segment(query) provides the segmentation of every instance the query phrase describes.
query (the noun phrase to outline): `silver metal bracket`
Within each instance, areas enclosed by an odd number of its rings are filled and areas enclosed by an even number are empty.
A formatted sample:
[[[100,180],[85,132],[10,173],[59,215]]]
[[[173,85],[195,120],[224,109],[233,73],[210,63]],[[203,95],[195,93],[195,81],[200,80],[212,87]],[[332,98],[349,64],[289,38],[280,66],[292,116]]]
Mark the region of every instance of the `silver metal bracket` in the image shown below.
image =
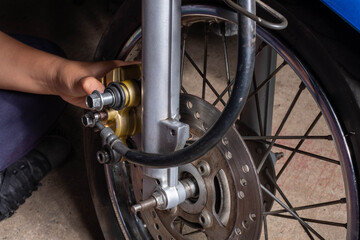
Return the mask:
[[[287,27],[288,23],[287,19],[281,14],[260,0],[256,0],[256,2],[260,7],[266,11],[272,16],[279,20],[280,22],[281,23],[276,23],[268,21],[257,16],[249,12],[231,0],[224,0],[229,6],[237,11],[253,20],[258,24],[264,27],[271,29],[277,30],[281,30]]]
[[[162,138],[165,139],[166,146],[163,146],[163,149],[160,149],[160,152],[165,152],[171,150],[171,151],[175,151],[181,149],[185,146],[186,142],[189,137],[189,126],[186,124],[176,120],[172,119],[168,119],[160,121],[160,133]]]

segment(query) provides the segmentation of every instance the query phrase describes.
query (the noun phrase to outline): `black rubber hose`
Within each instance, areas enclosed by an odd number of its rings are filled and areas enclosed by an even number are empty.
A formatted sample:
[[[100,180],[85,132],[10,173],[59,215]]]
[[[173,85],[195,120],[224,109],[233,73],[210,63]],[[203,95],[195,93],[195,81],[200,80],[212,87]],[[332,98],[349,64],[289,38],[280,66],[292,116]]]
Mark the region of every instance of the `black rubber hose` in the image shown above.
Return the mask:
[[[218,120],[216,122],[206,134],[193,144],[183,149],[173,152],[165,154],[156,154],[141,152],[129,149],[119,141],[115,141],[112,146],[114,150],[120,153],[129,161],[140,165],[156,167],[171,167],[189,163],[202,156],[217,144],[222,138],[235,121],[245,104],[249,91],[251,85],[254,66],[254,57],[256,34],[256,27],[254,21],[238,13],[238,53],[237,70],[232,93],[227,104]],[[241,1],[240,5],[249,11],[255,13],[255,4],[253,0],[249,0],[247,1]]]

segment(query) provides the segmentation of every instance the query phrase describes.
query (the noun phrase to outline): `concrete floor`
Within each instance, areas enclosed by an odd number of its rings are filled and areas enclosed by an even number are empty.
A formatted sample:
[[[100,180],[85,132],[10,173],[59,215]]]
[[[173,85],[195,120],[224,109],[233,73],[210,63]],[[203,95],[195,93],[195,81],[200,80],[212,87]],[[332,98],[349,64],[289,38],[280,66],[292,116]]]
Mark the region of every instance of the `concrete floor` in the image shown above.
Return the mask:
[[[79,119],[82,112],[69,105],[60,121],[59,126],[60,131],[69,138],[75,148],[69,161],[51,173],[42,181],[42,185],[19,209],[12,217],[0,223],[0,238],[9,240],[24,239],[103,239],[93,208],[89,192],[83,157],[82,140],[82,130]],[[0,30],[10,33],[19,33],[33,35],[46,38],[53,41],[63,48],[71,60],[91,60],[97,43],[111,16],[104,1],[88,0],[81,5],[76,5],[72,0],[36,1],[12,0],[2,0],[0,4]],[[331,200],[342,195],[341,171],[337,168],[322,163],[314,165],[311,159],[298,155],[291,165],[289,170],[282,178],[279,184],[289,195],[294,205],[301,205],[303,201],[315,203],[318,199]],[[273,124],[278,125],[288,106],[299,82],[288,67],[280,73],[278,84],[282,87],[276,89],[275,105],[276,116]],[[282,133],[287,134],[302,134],[300,126],[307,126],[316,114],[316,106],[309,95],[306,93],[298,107],[298,113],[292,116]],[[284,223],[273,217],[268,219],[269,228],[278,230],[276,234],[272,234],[273,239],[306,239],[305,235],[297,222]],[[301,150],[309,150],[322,155],[335,158],[336,153],[333,147],[325,142],[318,144],[308,140]],[[328,212],[332,212],[330,218],[342,216],[338,209],[325,209],[304,212],[307,217],[329,218]],[[313,224],[328,239],[342,239],[344,234],[339,231],[329,231],[321,225]],[[314,130],[314,134],[326,134],[326,124],[321,119],[321,124]],[[202,81],[197,74],[192,73],[191,81]],[[214,70],[218,65],[218,61],[208,63]],[[277,166],[281,167],[284,163],[284,157]],[[213,73],[209,72],[209,78],[212,73],[215,78],[219,72]],[[339,181],[332,181],[334,176],[338,176]],[[195,48],[190,52],[203,51]],[[210,47],[210,53],[217,47]],[[289,152],[281,150],[288,157]],[[221,54],[217,55],[217,59],[222,58]],[[289,145],[296,145],[295,141]],[[326,191],[322,190],[326,185]],[[195,60],[201,62],[200,58]],[[279,142],[286,144],[290,142]]]

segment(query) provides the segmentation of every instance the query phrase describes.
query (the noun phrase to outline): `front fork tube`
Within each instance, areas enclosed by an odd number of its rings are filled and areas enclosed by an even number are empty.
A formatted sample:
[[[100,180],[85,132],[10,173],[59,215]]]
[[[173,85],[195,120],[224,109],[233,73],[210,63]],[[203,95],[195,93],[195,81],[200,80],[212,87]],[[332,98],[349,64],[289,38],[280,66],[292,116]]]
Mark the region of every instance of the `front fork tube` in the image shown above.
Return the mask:
[[[142,147],[143,151],[151,153],[165,153],[174,151],[183,148],[189,135],[189,125],[179,122],[180,76],[180,52],[181,30],[181,0],[142,0],[142,5],[143,53],[142,57],[143,67],[142,90],[142,104],[143,108],[142,125]],[[159,190],[163,192],[168,192],[168,203],[166,208],[178,205],[180,201],[184,201],[182,192],[177,194],[178,189],[182,189],[178,180],[178,167],[164,169],[144,167],[142,172],[145,176],[143,186],[143,199],[148,199],[154,190]],[[156,179],[157,185],[154,189],[152,181],[145,181],[147,177],[151,179]]]
[[[248,101],[243,110],[241,114],[241,122],[251,129],[259,135],[271,135],[272,126],[273,110],[274,97],[275,85],[275,77],[273,77],[257,94],[251,97]],[[257,56],[255,62],[253,82],[249,93],[255,92],[255,88],[259,88],[264,80],[276,69],[277,54],[274,50],[267,46],[268,47],[263,48]],[[256,49],[262,48],[263,41],[261,40],[256,43]]]
[[[254,132],[259,135],[272,135],[272,127],[273,111],[275,87],[275,77],[271,77],[273,78],[255,95],[249,99],[242,112],[240,118],[241,122],[244,124]],[[274,49],[267,46],[263,48],[263,41],[258,39],[255,49],[261,49],[255,59],[254,73],[253,82],[249,93],[256,91],[256,88],[260,88],[262,83],[275,71],[277,62],[277,54]],[[274,164],[278,158],[271,152],[269,156]]]
[[[181,17],[181,0],[176,0],[143,0],[142,7],[143,51],[142,60],[143,64],[142,95],[143,112],[142,121],[142,150],[151,153],[164,153],[183,148],[189,135],[189,127],[179,121],[180,66]],[[143,172],[145,176],[143,186],[143,199],[148,199],[155,190],[167,191],[170,198],[167,208],[175,206],[183,199],[182,187],[179,181],[177,167],[165,169],[143,167]],[[271,133],[274,87],[274,81],[272,81],[256,96],[260,110],[256,111],[255,96],[245,107],[241,115],[242,122],[259,134],[267,135]],[[257,87],[261,81],[275,69],[276,63],[276,54],[269,49],[264,51],[256,58],[255,72]],[[146,181],[146,179],[155,179],[158,184],[154,185],[153,181]],[[258,126],[261,120],[262,128]],[[261,118],[259,122],[259,111]]]

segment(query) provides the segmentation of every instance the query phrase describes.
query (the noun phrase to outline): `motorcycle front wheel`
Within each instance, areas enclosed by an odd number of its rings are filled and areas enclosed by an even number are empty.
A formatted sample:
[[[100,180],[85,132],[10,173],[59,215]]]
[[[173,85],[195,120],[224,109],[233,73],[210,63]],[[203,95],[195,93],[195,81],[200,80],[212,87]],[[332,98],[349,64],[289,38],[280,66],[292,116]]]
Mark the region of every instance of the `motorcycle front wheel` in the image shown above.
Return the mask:
[[[244,142],[237,135],[230,140],[225,137],[219,145],[223,146],[234,141],[248,150],[252,164],[244,164],[236,150],[230,151],[208,152],[216,158],[213,162],[222,162],[223,166],[209,184],[205,177],[199,177],[199,183],[204,178],[204,185],[214,198],[214,208],[209,215],[219,223],[222,238],[243,238],[252,225],[263,226],[255,228],[257,232],[252,234],[253,238],[276,239],[282,238],[301,239],[359,239],[358,159],[359,106],[349,80],[345,81],[344,73],[337,63],[326,57],[322,44],[294,14],[284,9],[284,5],[276,4],[277,8],[289,19],[289,28],[283,32],[273,32],[257,27],[257,59],[253,83],[247,105],[233,128],[243,136]],[[230,93],[236,62],[236,13],[223,5],[221,1],[189,2],[184,1],[182,9],[182,105],[181,116],[193,130],[188,144],[208,129],[206,112],[211,112],[214,117],[224,106]],[[219,239],[220,233],[185,217],[194,213],[184,214],[154,210],[148,218],[145,214],[134,215],[129,208],[137,201],[136,197],[142,190],[133,178],[137,171],[135,166],[126,162],[104,168],[95,161],[95,153],[102,145],[96,133],[88,130],[85,135],[85,150],[88,174],[92,195],[98,218],[106,239]],[[138,1],[126,1],[119,10],[100,43],[96,55],[97,60],[114,59],[141,60],[141,9]],[[258,197],[262,199],[262,204],[258,204],[244,189],[248,188],[257,183],[262,190]],[[253,211],[260,211],[259,215],[233,206],[240,199],[247,202]],[[249,172],[248,167],[259,174],[255,177],[246,178],[237,176],[237,172]],[[232,224],[232,215],[244,215],[238,224]],[[193,166],[205,161],[212,170],[216,164],[206,160],[198,160]],[[229,163],[231,159],[239,162],[239,169]],[[286,68],[292,72],[284,74]],[[236,191],[235,197],[230,193]]]

